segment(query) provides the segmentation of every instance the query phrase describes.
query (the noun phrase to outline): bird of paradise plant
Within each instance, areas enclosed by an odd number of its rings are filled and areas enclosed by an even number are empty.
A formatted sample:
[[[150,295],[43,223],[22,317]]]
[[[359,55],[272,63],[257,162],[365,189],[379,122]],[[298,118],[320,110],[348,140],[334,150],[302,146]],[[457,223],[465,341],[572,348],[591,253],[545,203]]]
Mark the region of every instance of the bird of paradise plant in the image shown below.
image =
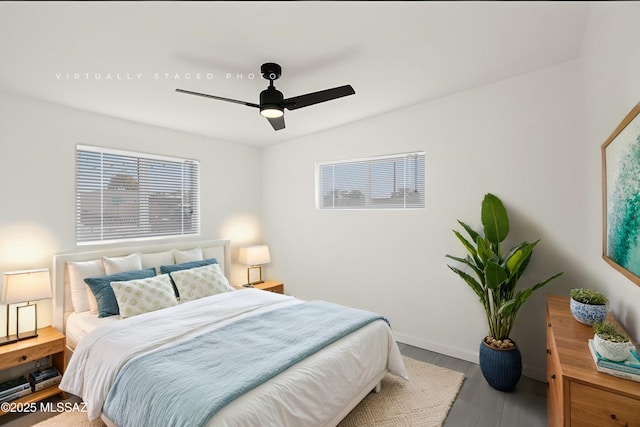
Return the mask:
[[[489,329],[489,336],[502,341],[509,338],[517,313],[534,291],[544,286],[563,273],[558,273],[545,280],[525,289],[515,290],[528,265],[535,247],[540,240],[519,243],[505,252],[501,246],[509,232],[509,220],[506,208],[498,197],[490,193],[485,195],[482,203],[481,216],[483,231],[482,235],[460,220],[457,221],[465,230],[469,238],[454,230],[455,235],[469,253],[463,258],[450,255],[445,256],[462,264],[470,269],[469,273],[451,265],[447,266],[461,278],[478,296],[485,310]]]

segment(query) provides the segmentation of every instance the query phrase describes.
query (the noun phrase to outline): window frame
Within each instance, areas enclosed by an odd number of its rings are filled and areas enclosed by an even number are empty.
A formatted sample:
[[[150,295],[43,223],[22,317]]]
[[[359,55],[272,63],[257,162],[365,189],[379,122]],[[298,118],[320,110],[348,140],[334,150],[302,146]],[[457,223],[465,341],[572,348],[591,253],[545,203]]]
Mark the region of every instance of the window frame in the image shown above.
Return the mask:
[[[315,167],[315,204],[316,210],[323,211],[331,211],[354,210],[362,211],[415,210],[426,209],[426,155],[424,151],[412,151],[410,152],[356,158],[333,161],[328,161],[316,162]],[[424,194],[421,198],[421,206],[410,205],[406,207],[406,197],[404,202],[405,206],[384,206],[384,204],[365,204],[361,206],[336,207],[335,204],[330,207],[323,207],[322,200],[321,190],[325,190],[321,185],[322,174],[321,169],[326,166],[332,166],[344,164],[365,163],[374,164],[381,161],[392,161],[395,159],[406,159],[411,156],[417,156],[421,159],[422,177],[421,181],[423,185],[422,190]],[[373,180],[369,176],[369,186]],[[406,184],[405,180],[402,184]]]
[[[124,242],[140,241],[199,236],[201,231],[201,173],[199,160],[102,147],[81,144],[77,144],[75,150],[75,188],[74,201],[75,241],[78,246],[87,245],[97,245]],[[81,151],[100,154],[100,176],[103,177],[103,156],[121,156],[138,161],[137,180],[136,185],[147,188],[138,192],[136,201],[138,208],[137,218],[147,230],[137,230],[127,237],[113,237],[105,236],[105,221],[104,192],[107,188],[102,177],[99,189],[100,204],[99,221],[97,238],[91,238],[88,231],[82,232],[82,227],[87,227],[82,222],[82,207],[80,186],[83,182],[79,173]],[[179,218],[181,228],[172,233],[165,233],[153,232],[149,197],[153,192],[154,184],[161,187],[162,180],[172,174],[158,174],[154,173],[149,175],[154,177],[155,181],[148,184],[141,182],[140,169],[142,165],[148,166],[154,162],[164,162],[168,165],[174,165],[181,168],[181,181],[179,192],[181,213],[173,218]],[[185,185],[185,164],[192,164],[194,168],[189,174],[195,182],[191,182],[191,187],[188,191],[192,194],[191,202],[193,211],[189,226],[185,227]],[[162,204],[163,209],[169,206]],[[121,232],[126,235],[127,230]]]

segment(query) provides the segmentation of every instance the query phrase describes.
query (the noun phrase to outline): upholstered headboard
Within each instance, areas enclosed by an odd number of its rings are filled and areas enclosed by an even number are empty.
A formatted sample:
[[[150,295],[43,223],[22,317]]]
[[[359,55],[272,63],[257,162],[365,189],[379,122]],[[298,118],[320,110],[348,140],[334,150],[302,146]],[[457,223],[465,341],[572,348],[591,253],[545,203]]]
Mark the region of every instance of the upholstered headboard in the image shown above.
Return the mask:
[[[216,258],[225,276],[229,277],[230,267],[230,240],[206,240],[199,241],[159,244],[152,244],[134,247],[132,246],[81,252],[72,252],[54,255],[53,262],[53,326],[57,329],[64,332],[67,317],[73,310],[67,263],[72,262],[96,260],[105,257],[116,257],[125,256],[133,253],[150,254],[175,249],[182,251],[195,248],[202,248],[204,259],[211,258]]]

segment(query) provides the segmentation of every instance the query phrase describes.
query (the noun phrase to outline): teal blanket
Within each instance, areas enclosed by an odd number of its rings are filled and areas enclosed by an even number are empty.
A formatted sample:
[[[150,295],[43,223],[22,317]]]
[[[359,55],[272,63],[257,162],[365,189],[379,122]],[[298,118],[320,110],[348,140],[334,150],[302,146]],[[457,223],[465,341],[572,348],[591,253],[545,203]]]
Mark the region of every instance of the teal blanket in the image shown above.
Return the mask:
[[[328,345],[375,320],[383,318],[379,315],[322,301],[311,301],[285,307],[232,323],[199,336],[178,346],[162,348],[131,360],[121,369],[102,409],[107,417],[121,427],[165,426],[182,426],[187,427],[204,426],[217,411],[241,395],[265,382]]]

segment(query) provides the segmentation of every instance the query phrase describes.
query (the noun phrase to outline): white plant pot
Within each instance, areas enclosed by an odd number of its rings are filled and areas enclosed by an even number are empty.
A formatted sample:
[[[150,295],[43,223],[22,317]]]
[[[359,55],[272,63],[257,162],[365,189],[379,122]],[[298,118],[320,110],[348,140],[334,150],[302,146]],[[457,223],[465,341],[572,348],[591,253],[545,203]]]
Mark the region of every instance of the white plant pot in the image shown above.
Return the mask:
[[[607,359],[612,361],[619,362],[624,360],[628,357],[630,350],[631,346],[631,342],[621,343],[617,343],[601,339],[596,333],[594,336],[594,342],[596,350],[601,356]]]

